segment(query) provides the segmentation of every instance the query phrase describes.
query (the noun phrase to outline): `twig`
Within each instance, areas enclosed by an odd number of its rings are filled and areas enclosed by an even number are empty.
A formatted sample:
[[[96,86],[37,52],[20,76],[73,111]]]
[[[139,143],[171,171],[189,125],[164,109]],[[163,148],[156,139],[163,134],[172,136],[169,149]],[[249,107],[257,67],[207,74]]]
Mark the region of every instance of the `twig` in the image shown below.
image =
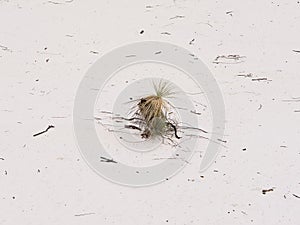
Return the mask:
[[[102,111],[104,110],[100,111],[100,113],[112,114],[114,113],[107,111]]]
[[[200,131],[204,133],[208,133],[208,132],[200,128],[186,126],[182,126],[179,128],[184,129],[189,129],[196,130]]]
[[[125,125],[125,128],[137,130],[142,131],[142,129],[136,126],[132,125]]]
[[[249,74],[239,74],[236,76],[248,77],[252,77],[254,75],[251,73],[247,73]]]
[[[189,45],[192,45],[195,40],[195,38],[193,38],[189,43]]]
[[[112,159],[107,159],[109,158],[103,157],[101,155],[100,159],[101,158],[100,162],[104,162],[113,163],[118,163]]]
[[[233,16],[233,11],[227,11],[226,14],[232,16]]]
[[[244,56],[242,56],[234,54],[229,54],[231,55],[225,55],[217,56],[213,62],[213,63],[218,64],[235,64],[245,62],[240,59],[247,58]],[[220,61],[220,59],[224,59],[225,61]],[[226,61],[227,60],[235,60],[233,61]]]
[[[40,132],[33,135],[33,137],[35,137],[47,132],[48,132],[49,128],[50,129],[55,127],[53,125],[49,125],[46,130]]]
[[[300,196],[296,195],[297,194],[293,194],[294,197],[299,198],[300,198]]]
[[[224,140],[218,138],[217,140],[224,143],[228,143],[226,142],[228,141]]]
[[[166,123],[171,126],[174,130],[175,136],[178,140],[179,139],[182,138],[177,135],[177,130],[176,126],[169,122]]]
[[[77,214],[73,216],[79,216],[77,217],[82,216],[92,215],[96,213],[83,213],[81,214]]]
[[[48,1],[48,3],[57,4],[63,4],[59,2]]]
[[[170,20],[180,18],[184,18],[186,17],[181,15],[177,15],[168,19]]]
[[[201,113],[194,111],[196,110],[191,110],[190,112],[197,115],[201,115]]]
[[[200,135],[188,134],[190,135],[186,135],[186,136],[191,137],[200,138],[204,139],[209,140],[209,141],[219,145],[225,148],[227,148],[227,146],[211,139],[207,137]]]
[[[265,77],[263,78],[252,78],[252,81],[258,81],[269,80]]]
[[[274,191],[274,189],[272,188],[270,189],[268,189],[262,190],[262,194],[264,194],[264,195],[268,192]]]
[[[201,22],[196,23],[199,24],[205,24],[211,27],[213,27],[210,23],[206,22],[208,23]]]
[[[119,119],[127,121],[139,120],[143,121],[142,120],[141,118],[134,117],[130,118],[120,117],[112,117],[112,119]]]
[[[128,55],[124,57],[130,58],[128,57],[136,57],[136,55],[132,54],[133,55]]]

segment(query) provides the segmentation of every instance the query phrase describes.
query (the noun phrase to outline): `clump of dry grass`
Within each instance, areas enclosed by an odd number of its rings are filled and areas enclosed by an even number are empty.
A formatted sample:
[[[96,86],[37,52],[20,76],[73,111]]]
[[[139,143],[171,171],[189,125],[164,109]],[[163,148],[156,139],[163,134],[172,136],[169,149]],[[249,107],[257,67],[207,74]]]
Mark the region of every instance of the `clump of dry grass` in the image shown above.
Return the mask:
[[[194,134],[194,132],[199,132],[207,134],[208,132],[202,129],[185,125],[184,121],[179,121],[179,115],[174,106],[169,102],[169,98],[175,98],[177,93],[175,87],[169,82],[161,80],[159,83],[153,83],[154,93],[148,95],[138,99],[126,103],[134,103],[130,109],[126,117],[124,117],[119,114],[114,114],[108,111],[103,111],[103,113],[112,114],[112,118],[118,125],[112,127],[119,127],[120,131],[113,128],[108,128],[108,131],[111,131],[124,133],[123,128],[130,129],[132,130],[132,134],[140,136],[144,139],[148,139],[157,137],[174,146],[177,146],[181,143],[177,140],[185,137],[192,138],[202,138],[210,140],[210,139],[202,135]],[[120,126],[121,122],[126,124],[124,126]],[[95,118],[100,122],[102,118]],[[127,141],[133,143],[135,142]],[[102,123],[103,127],[104,123]]]
[[[162,134],[166,132],[169,126],[168,118],[168,114],[170,110],[170,104],[167,100],[167,98],[174,97],[175,92],[173,86],[169,83],[165,81],[161,81],[157,84],[153,83],[155,92],[155,94],[150,95],[140,99],[137,105],[137,110],[135,114],[139,116],[144,122],[146,126],[142,135],[143,138],[147,138],[154,134]]]
[[[160,81],[159,84],[157,84],[153,83],[155,91],[155,94],[140,99],[138,103],[138,112],[143,118],[149,126],[154,118],[166,119],[166,113],[168,112],[169,108],[169,104],[166,98],[172,97],[172,96],[175,92],[172,91],[172,87],[169,82],[164,82]]]

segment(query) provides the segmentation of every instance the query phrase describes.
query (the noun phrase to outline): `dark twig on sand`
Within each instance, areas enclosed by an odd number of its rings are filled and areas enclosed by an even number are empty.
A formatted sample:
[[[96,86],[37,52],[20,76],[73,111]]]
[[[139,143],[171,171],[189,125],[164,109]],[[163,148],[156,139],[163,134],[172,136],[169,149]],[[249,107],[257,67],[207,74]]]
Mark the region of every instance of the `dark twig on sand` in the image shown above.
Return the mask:
[[[142,131],[142,129],[136,126],[132,125],[125,125],[125,128],[137,130]]]
[[[92,215],[96,213],[81,213],[83,214],[79,214],[73,215],[77,217],[82,216]]]
[[[194,43],[195,39],[194,37],[189,43],[189,45],[192,45]]]
[[[104,162],[113,163],[118,163],[112,159],[107,159],[109,158],[103,157],[101,155],[100,159],[101,158],[100,162]]]
[[[297,194],[293,194],[294,197],[299,198],[300,198],[300,196],[296,195]]]
[[[181,18],[185,18],[186,17],[181,15],[177,15],[168,19],[171,19],[169,20]]]
[[[48,132],[49,128],[50,129],[55,127],[53,125],[49,125],[46,130],[40,132],[33,135],[33,137],[35,137],[45,133]]]
[[[179,139],[182,138],[177,135],[177,130],[176,126],[169,122],[166,123],[171,126],[173,128],[175,136],[178,140]]]
[[[265,81],[269,80],[265,77],[261,78],[252,78],[252,81]]]
[[[231,54],[229,55],[221,55],[217,56],[213,62],[213,63],[218,64],[235,64],[244,62],[243,59],[247,57],[243,56],[242,56],[235,54]]]
[[[268,192],[274,191],[274,189],[272,188],[270,189],[268,189],[262,190],[262,194],[264,194],[264,195]]]

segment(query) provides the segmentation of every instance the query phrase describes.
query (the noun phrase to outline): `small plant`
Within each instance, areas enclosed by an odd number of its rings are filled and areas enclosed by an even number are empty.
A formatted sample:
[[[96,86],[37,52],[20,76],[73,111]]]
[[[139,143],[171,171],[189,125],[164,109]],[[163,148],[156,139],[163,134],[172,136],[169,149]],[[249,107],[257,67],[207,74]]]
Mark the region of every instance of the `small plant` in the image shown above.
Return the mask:
[[[133,131],[135,135],[139,135],[141,138],[146,140],[157,137],[166,140],[174,146],[178,145],[177,141],[183,137],[190,138],[196,137],[200,138],[209,139],[201,135],[195,134],[195,132],[208,133],[204,130],[199,128],[193,127],[178,119],[179,115],[176,110],[176,108],[168,100],[172,98],[176,98],[176,88],[169,82],[161,80],[155,84],[153,81],[153,93],[131,101],[134,105],[130,109],[128,115],[124,117],[118,114],[111,113],[113,121],[115,121],[115,128],[119,127],[119,129],[108,129],[109,131],[122,132],[124,128]],[[101,124],[102,118],[96,118]],[[110,114],[110,112],[105,112],[106,114]],[[123,126],[120,124],[125,123]]]
[[[163,136],[167,135],[170,131],[170,129],[174,130],[178,139],[176,125],[173,125],[169,116],[170,112],[172,108],[171,104],[167,100],[167,98],[171,98],[175,96],[174,88],[171,84],[165,81],[161,81],[157,84],[153,83],[155,93],[151,95],[139,99],[138,103],[133,107],[134,111],[134,118],[137,118],[139,124],[142,132],[141,135],[142,138],[148,138],[159,135]]]

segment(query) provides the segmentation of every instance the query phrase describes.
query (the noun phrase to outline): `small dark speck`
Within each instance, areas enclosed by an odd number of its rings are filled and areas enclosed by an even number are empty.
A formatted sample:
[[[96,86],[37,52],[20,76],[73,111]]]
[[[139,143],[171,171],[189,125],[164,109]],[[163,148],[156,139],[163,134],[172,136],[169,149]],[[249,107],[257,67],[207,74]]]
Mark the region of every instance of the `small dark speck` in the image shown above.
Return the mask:
[[[140,34],[143,34],[144,32],[144,30],[142,30],[141,29]]]
[[[34,80],[37,82],[40,80],[38,79]]]
[[[0,160],[3,160],[1,161],[5,160],[5,159],[1,157]]]
[[[169,222],[167,219],[166,222]]]
[[[133,98],[131,97],[128,99],[133,100]]]
[[[165,180],[169,180],[169,178],[165,178]]]
[[[163,51],[159,51],[155,52],[155,54],[161,54],[162,52]]]
[[[40,173],[40,169],[38,169],[37,172]]]
[[[125,81],[125,83],[128,83],[128,81]]]
[[[12,199],[15,199],[15,196],[13,196]]]
[[[47,50],[47,47],[45,47],[44,50]]]
[[[218,170],[213,170],[213,172],[218,172]]]
[[[49,62],[49,58],[45,60],[47,61],[45,62]]]
[[[138,174],[141,172],[137,171],[135,172]]]
[[[5,170],[4,174],[7,175],[9,173]]]
[[[248,149],[244,148],[243,147],[242,151],[246,151]]]

